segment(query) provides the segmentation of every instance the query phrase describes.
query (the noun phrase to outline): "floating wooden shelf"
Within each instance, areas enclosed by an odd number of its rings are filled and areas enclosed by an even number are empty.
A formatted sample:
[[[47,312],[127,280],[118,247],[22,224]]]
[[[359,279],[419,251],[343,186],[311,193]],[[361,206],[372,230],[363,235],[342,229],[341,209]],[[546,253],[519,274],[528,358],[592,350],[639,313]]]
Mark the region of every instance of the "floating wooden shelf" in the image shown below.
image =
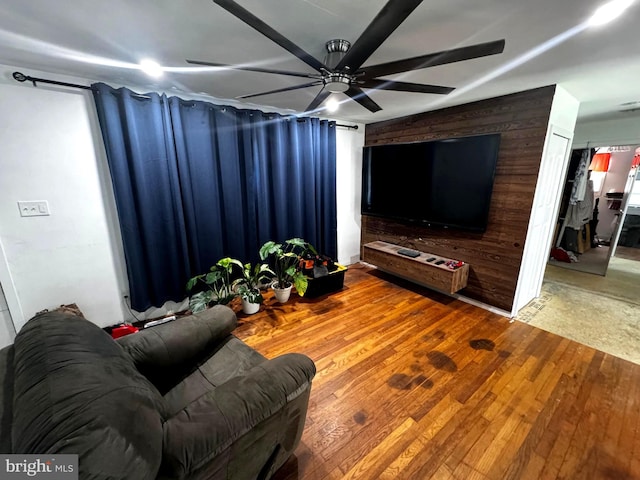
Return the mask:
[[[469,273],[469,264],[465,263],[457,269],[449,268],[445,263],[451,261],[456,262],[456,260],[424,252],[417,252],[420,254],[414,258],[397,253],[405,247],[381,241],[369,242],[363,246],[363,260],[376,266],[381,270],[398,276],[421,285],[452,294],[466,287]],[[439,265],[435,264],[441,260],[445,262]],[[427,262],[429,258],[435,258],[432,262]]]

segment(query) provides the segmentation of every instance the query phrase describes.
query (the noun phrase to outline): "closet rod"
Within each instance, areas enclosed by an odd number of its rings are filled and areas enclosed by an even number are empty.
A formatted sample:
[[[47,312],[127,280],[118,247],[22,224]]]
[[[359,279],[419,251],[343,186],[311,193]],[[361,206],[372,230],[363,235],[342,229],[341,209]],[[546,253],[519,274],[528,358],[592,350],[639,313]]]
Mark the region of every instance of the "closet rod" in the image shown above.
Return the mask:
[[[47,79],[29,76],[17,71],[12,73],[12,75],[15,80],[22,83],[23,82],[28,81],[32,82],[34,87],[37,86],[37,82],[42,83],[68,87],[82,89],[87,90],[91,90],[91,87],[84,85],[58,81]],[[336,123],[335,126],[350,129],[358,130],[358,125],[349,125]]]

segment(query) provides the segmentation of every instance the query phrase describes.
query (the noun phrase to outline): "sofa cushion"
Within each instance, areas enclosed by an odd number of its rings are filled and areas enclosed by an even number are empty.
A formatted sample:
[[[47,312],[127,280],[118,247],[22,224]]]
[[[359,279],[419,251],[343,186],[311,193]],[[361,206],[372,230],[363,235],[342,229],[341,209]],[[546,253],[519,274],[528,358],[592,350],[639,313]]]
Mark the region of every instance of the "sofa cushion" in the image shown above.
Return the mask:
[[[56,312],[50,312],[38,316],[28,322],[16,337],[14,345],[14,389],[12,439],[13,451],[17,453],[79,453],[80,478],[155,478],[162,458],[162,414],[165,408],[163,399],[153,385],[138,372],[130,358],[112,338],[93,323],[75,316]]]
[[[129,335],[119,338],[118,342],[131,357],[139,371],[145,375],[163,395],[195,371],[197,366],[211,356],[219,345],[237,326],[236,315],[228,306],[217,305],[204,311],[141,331],[134,335]]]
[[[267,359],[233,335],[229,335],[218,347],[215,351],[211,351],[212,356],[198,366],[192,374],[185,378],[165,395],[168,417],[171,417],[186,407],[195,400],[209,391],[233,378],[244,374],[252,368]]]

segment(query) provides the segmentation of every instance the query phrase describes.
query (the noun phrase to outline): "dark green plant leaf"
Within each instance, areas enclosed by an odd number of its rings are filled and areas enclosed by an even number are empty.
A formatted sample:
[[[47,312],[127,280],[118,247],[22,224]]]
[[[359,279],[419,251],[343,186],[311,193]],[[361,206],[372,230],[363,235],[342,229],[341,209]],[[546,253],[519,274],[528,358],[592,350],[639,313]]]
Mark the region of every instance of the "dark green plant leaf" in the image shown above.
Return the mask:
[[[222,278],[222,272],[219,270],[215,270],[205,275],[205,282],[210,285],[215,283],[221,280]]]
[[[260,247],[259,253],[261,260],[265,260],[271,255],[276,255],[282,251],[282,245],[278,244],[273,241],[268,241]]]
[[[292,246],[296,246],[300,248],[306,248],[306,246],[307,242],[306,242],[301,238],[296,237],[288,240],[287,239],[285,243],[286,243]]]
[[[190,291],[198,282],[204,278],[204,275],[198,275],[188,280],[186,287],[187,291]]]
[[[234,293],[228,293],[225,295],[218,296],[217,303],[222,305],[226,305],[232,301],[236,296],[236,294]]]
[[[212,291],[208,290],[206,291],[199,292],[191,296],[189,302],[189,306],[192,312],[195,313],[205,310],[208,307],[212,297]]]

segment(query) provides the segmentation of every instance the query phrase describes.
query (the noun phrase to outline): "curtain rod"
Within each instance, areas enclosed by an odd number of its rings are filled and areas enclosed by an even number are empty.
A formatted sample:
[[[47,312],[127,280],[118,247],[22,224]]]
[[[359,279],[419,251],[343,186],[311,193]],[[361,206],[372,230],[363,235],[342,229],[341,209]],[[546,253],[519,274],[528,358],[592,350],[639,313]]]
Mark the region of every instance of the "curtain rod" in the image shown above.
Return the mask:
[[[342,127],[344,128],[358,130],[358,125],[348,125],[336,123],[335,125],[338,127]]]
[[[12,73],[12,75],[15,80],[22,83],[23,82],[28,81],[32,82],[34,87],[37,86],[37,83],[43,83],[62,86],[87,90],[91,90],[91,87],[84,85],[58,81],[47,79],[29,76],[17,71]],[[351,129],[358,130],[358,125],[348,125],[336,123],[335,126]]]
[[[82,89],[89,90],[91,89],[91,87],[83,85],[52,80],[34,77],[22,74],[21,72],[14,72],[12,76],[16,81],[20,82],[31,81],[33,84],[33,86],[37,86],[37,82],[50,84]]]

